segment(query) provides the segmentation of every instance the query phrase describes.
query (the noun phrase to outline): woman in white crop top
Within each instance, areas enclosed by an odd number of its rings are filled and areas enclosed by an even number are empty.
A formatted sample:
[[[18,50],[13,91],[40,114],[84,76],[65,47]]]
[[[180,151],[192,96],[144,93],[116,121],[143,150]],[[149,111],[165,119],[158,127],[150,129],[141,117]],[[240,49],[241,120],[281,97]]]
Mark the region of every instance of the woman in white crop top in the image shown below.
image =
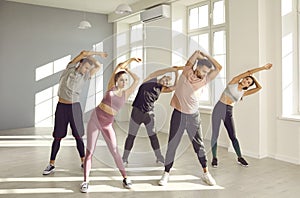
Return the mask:
[[[246,96],[253,94],[257,92],[262,88],[258,81],[251,75],[257,72],[264,70],[269,70],[273,65],[269,63],[261,67],[255,68],[236,76],[230,81],[220,97],[220,99],[213,109],[212,118],[212,135],[211,139],[212,155],[213,158],[211,163],[213,167],[218,167],[217,152],[217,142],[219,134],[219,131],[221,120],[223,120],[226,129],[235,151],[238,157],[238,163],[244,166],[248,166],[247,162],[242,156],[241,151],[238,140],[236,135],[232,113],[232,111],[234,104]],[[255,88],[247,89],[250,87],[255,84]]]

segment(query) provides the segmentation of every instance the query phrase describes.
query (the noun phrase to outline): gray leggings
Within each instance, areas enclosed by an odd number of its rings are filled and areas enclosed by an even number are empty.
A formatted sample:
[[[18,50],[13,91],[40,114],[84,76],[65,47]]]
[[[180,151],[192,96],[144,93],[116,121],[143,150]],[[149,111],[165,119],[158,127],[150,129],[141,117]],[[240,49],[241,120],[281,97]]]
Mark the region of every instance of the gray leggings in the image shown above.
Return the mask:
[[[202,139],[202,133],[200,120],[198,112],[194,114],[185,114],[175,109],[174,110],[171,118],[170,127],[168,145],[165,162],[165,172],[169,172],[173,165],[174,160],[176,151],[183,135],[185,129],[187,131],[190,141],[192,142],[193,148],[195,152],[202,167],[205,168],[207,167],[207,162],[206,153]]]
[[[235,128],[232,113],[233,106],[227,105],[219,101],[218,102],[215,106],[212,113],[212,132],[211,143],[213,159],[217,157],[217,142],[219,135],[219,130],[221,122],[222,119],[225,127],[226,129],[229,137],[231,141],[236,153],[238,157],[242,157],[241,152],[238,140],[236,136]]]
[[[129,124],[129,128],[128,135],[125,142],[123,157],[123,161],[127,161],[129,155],[134,143],[134,141],[138,131],[141,124],[144,123],[151,143],[151,145],[157,159],[163,161],[163,157],[160,150],[160,145],[156,134],[155,127],[154,111],[147,112],[143,112],[137,108],[133,107]]]

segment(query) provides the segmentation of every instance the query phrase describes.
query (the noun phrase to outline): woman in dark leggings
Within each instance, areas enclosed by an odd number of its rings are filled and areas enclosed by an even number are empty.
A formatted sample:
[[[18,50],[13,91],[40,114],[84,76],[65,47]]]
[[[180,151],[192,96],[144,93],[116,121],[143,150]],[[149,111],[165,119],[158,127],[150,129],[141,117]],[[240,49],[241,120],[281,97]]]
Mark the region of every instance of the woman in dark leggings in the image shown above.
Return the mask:
[[[156,162],[164,164],[164,158],[161,153],[159,142],[155,129],[154,108],[154,104],[158,99],[161,93],[168,93],[172,92],[175,88],[177,80],[178,72],[178,68],[175,66],[155,71],[147,77],[139,88],[138,92],[134,101],[132,105],[133,107],[129,124],[128,136],[127,136],[124,147],[124,151],[122,159],[125,164],[128,164],[128,158],[132,148],[140,126],[143,122],[145,126],[151,143],[151,145],[156,157]],[[169,72],[175,72],[175,78],[174,85],[170,86],[171,77],[164,75]],[[158,76],[163,76],[159,79]]]
[[[218,167],[217,150],[217,142],[219,134],[219,130],[222,119],[226,129],[235,151],[238,157],[238,163],[244,166],[248,166],[247,162],[242,156],[241,151],[238,140],[236,135],[232,113],[232,110],[235,103],[239,101],[242,97],[247,96],[253,94],[257,92],[262,88],[258,81],[251,75],[255,73],[264,70],[269,70],[273,65],[269,63],[264,66],[252,69],[239,75],[235,77],[230,81],[222,94],[220,99],[215,106],[212,113],[212,135],[211,140],[212,154],[213,158],[211,163],[213,167]],[[247,90],[251,85],[255,84],[255,88]]]

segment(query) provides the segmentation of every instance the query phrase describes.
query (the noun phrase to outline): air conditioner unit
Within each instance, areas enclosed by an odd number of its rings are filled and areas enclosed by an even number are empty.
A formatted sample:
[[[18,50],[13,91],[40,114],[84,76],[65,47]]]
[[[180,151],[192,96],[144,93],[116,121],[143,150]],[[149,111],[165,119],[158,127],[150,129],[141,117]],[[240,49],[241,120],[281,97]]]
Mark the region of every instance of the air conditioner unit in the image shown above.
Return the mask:
[[[140,20],[145,23],[148,22],[164,18],[169,18],[170,16],[170,5],[163,4],[161,5],[157,5],[159,6],[152,7],[140,13]]]

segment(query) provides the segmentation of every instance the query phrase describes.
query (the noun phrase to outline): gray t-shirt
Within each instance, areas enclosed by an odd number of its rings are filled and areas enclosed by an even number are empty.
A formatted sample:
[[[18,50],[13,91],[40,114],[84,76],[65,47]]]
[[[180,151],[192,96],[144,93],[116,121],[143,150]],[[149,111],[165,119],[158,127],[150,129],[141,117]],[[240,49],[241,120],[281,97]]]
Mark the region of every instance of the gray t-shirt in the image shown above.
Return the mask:
[[[63,72],[60,78],[59,84],[58,95],[59,97],[64,99],[75,103],[80,101],[80,94],[83,86],[85,82],[89,79],[90,79],[90,73],[88,70],[84,75],[75,70],[76,69],[77,63],[69,63],[66,68]]]

